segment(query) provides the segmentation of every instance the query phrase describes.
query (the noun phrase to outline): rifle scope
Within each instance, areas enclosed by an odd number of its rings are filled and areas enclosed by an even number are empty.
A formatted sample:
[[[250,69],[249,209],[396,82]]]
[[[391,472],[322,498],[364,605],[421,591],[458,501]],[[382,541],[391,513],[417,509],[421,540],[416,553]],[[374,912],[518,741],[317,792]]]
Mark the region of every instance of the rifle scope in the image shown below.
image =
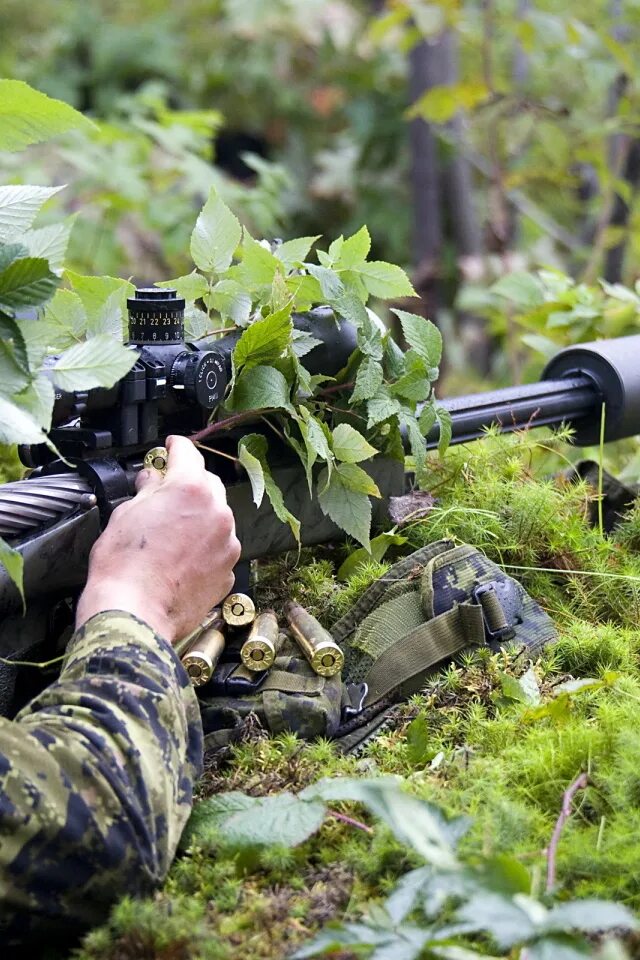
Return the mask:
[[[56,391],[52,422],[51,439],[65,456],[84,459],[101,455],[101,451],[126,450],[152,445],[171,432],[192,433],[205,423],[210,411],[223,400],[231,369],[231,355],[242,331],[234,331],[218,339],[185,340],[184,323],[185,300],[178,297],[176,289],[147,287],[137,289],[133,297],[128,298],[128,345],[137,352],[137,361],[127,375],[111,388],[76,392]],[[332,310],[322,307],[293,317],[294,325],[299,330],[313,334],[318,343],[305,355],[305,367],[313,374],[334,375],[345,365],[356,346],[356,331],[350,324],[338,324]],[[52,458],[43,446],[21,449],[20,455],[27,466],[43,465]],[[52,356],[46,363],[51,367],[56,363]]]

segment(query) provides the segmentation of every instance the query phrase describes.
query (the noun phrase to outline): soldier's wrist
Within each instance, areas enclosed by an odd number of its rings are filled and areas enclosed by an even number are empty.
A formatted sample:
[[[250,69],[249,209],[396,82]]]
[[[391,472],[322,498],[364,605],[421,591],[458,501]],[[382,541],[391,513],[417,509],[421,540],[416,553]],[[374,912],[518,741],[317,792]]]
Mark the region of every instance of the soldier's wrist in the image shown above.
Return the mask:
[[[175,627],[162,601],[150,595],[149,591],[140,590],[136,585],[117,578],[102,578],[96,579],[90,578],[77,604],[75,625],[77,629],[97,614],[108,611],[117,610],[130,613],[150,626],[153,631],[171,643],[175,640]]]

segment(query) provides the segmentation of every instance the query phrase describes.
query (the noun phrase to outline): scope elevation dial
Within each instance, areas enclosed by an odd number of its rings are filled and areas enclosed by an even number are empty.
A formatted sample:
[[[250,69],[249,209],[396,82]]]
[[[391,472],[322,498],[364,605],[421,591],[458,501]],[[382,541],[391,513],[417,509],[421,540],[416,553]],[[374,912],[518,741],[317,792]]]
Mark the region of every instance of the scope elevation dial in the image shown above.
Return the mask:
[[[196,351],[190,352],[186,351],[178,355],[173,364],[170,377],[170,384],[173,389],[181,393],[185,400],[197,402],[203,409],[212,409],[223,399],[227,381],[226,366],[223,355],[215,351]]]
[[[184,342],[184,316],[185,300],[177,297],[176,289],[151,287],[137,289],[134,297],[126,299],[129,316],[129,343],[141,345],[166,345]]]

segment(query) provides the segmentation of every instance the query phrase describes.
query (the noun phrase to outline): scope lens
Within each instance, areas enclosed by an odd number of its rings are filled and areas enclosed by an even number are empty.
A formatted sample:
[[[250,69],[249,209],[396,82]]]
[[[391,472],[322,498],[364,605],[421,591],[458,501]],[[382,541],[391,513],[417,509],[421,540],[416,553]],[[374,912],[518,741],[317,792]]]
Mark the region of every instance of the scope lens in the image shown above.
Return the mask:
[[[184,316],[185,300],[178,297],[176,289],[166,288],[150,287],[148,288],[138,288],[134,297],[127,298],[127,305],[129,316],[129,342],[135,344],[174,344],[184,342]]]

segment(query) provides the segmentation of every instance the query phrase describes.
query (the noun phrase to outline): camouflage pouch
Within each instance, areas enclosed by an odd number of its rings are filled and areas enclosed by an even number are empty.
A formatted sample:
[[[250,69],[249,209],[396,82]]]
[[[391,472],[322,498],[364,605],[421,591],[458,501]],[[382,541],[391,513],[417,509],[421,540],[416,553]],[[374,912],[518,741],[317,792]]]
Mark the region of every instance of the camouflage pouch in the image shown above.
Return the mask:
[[[508,642],[525,646],[532,655],[557,636],[551,619],[520,585],[474,547],[443,540],[421,549],[395,564],[385,575],[368,588],[351,610],[330,629],[345,655],[344,672],[329,679],[316,676],[290,636],[285,636],[273,668],[265,674],[252,674],[239,663],[221,664],[216,671],[218,685],[203,687],[202,714],[207,746],[219,746],[236,739],[248,715],[252,712],[273,735],[290,729],[306,740],[320,736],[342,739],[344,749],[350,749],[379,724],[389,706],[419,690],[432,670],[472,645],[487,645],[495,651]]]
[[[309,740],[319,737],[333,737],[337,732],[343,711],[344,686],[339,674],[330,678],[320,677],[314,673],[293,639],[284,630],[280,635],[280,644],[275,662],[269,671],[258,673],[247,670],[240,661],[239,652],[240,641],[229,643],[223,662],[218,665],[211,682],[198,691],[200,700],[206,748],[211,749],[222,747],[239,739],[246,729],[248,718],[256,717],[261,726],[273,735],[292,730],[301,738]]]

